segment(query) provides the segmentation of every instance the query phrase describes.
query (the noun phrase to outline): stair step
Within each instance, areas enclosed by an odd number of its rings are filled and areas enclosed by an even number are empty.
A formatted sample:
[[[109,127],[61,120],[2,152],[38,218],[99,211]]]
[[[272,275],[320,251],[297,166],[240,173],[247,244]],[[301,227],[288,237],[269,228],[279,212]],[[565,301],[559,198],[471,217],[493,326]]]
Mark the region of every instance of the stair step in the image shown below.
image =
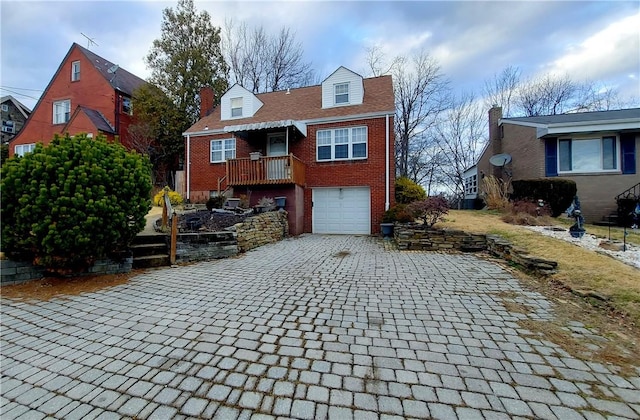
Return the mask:
[[[138,257],[154,255],[161,255],[167,253],[167,245],[163,242],[164,243],[143,244],[131,245],[130,248],[133,254],[134,258]]]
[[[132,242],[132,246],[134,245],[149,244],[159,244],[161,243],[166,244],[166,235],[162,234],[141,234],[136,236]]]
[[[133,258],[133,268],[149,268],[166,266],[170,266],[170,260],[169,255],[166,254],[162,255],[153,255],[137,257]]]

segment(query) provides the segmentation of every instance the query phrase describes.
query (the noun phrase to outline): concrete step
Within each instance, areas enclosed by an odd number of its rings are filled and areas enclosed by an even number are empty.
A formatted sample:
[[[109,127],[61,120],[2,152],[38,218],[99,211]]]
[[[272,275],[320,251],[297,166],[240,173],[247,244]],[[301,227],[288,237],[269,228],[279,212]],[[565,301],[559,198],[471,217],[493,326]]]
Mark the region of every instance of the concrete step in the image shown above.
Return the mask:
[[[136,244],[130,246],[134,258],[146,256],[167,254],[168,251],[166,243],[162,242],[162,243]]]
[[[148,268],[168,266],[170,265],[170,259],[168,253],[163,255],[151,255],[138,257],[134,257],[133,262],[133,268],[137,269],[140,268]]]

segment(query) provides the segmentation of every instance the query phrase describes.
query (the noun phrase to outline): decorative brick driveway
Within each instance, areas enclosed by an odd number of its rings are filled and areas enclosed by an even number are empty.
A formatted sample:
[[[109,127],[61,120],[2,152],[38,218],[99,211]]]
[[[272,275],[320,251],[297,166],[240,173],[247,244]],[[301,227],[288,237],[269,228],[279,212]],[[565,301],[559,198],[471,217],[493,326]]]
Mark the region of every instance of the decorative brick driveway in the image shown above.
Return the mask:
[[[333,419],[418,418],[565,418],[640,417],[640,370],[630,377],[619,376],[615,367],[574,358],[554,344],[518,327],[519,319],[545,320],[552,316],[549,302],[537,293],[526,291],[507,271],[475,256],[385,251],[381,241],[369,237],[305,236],[262,247],[236,258],[148,272],[132,279],[126,284],[78,296],[28,302],[2,299],[1,418],[158,418],[329,418]],[[515,296],[532,311],[527,315],[509,312],[504,305],[504,295]]]

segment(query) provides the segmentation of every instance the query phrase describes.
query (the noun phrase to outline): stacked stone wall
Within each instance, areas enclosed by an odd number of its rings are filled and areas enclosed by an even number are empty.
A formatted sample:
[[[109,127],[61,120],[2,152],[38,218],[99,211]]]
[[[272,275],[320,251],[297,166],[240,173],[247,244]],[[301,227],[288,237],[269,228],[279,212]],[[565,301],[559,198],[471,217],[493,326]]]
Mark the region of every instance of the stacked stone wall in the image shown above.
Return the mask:
[[[287,217],[288,213],[285,211],[273,211],[264,213],[245,219],[244,222],[236,224],[232,228],[236,233],[239,252],[243,252],[269,243],[273,243],[281,240],[288,236],[288,221]]]

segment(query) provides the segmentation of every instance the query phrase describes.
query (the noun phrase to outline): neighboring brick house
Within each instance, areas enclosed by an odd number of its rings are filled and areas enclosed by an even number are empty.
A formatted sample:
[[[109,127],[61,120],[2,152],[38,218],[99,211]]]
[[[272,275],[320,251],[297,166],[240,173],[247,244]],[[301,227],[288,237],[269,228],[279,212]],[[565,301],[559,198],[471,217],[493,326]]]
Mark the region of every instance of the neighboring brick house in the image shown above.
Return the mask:
[[[86,133],[91,136],[104,135],[110,140],[120,142],[126,147],[130,148],[128,128],[133,119],[132,95],[134,90],[147,82],[115,64],[74,43],[62,61],[38,102],[22,130],[10,143],[9,153],[21,155],[33,149],[36,143],[48,144],[55,135]]]
[[[2,124],[1,133],[1,144],[6,144],[17,135],[23,127],[31,112],[32,111],[12,96],[8,95],[3,97],[0,99],[1,107],[1,112],[0,112]]]
[[[290,232],[295,235],[305,232],[324,233],[365,234],[378,233],[383,212],[394,202],[394,98],[391,75],[366,79],[341,66],[320,85],[260,94],[254,94],[239,85],[234,85],[221,98],[220,105],[207,115],[207,105],[214,102],[209,90],[202,93],[203,117],[183,134],[186,138],[185,195],[193,202],[202,202],[228,188],[228,193],[234,196],[247,195],[254,206],[262,197],[286,197],[286,209],[289,213]]]
[[[575,181],[584,216],[587,222],[596,222],[617,211],[616,196],[620,194],[638,194],[640,181],[638,152],[640,148],[640,108],[531,117],[502,118],[502,108],[494,107],[489,112],[489,144],[478,161],[476,167],[468,171],[467,181],[471,186],[473,174],[477,179],[492,174],[499,176],[511,175],[513,180],[553,177],[562,177]],[[508,154],[513,160],[503,168],[489,164],[489,159],[496,154]]]

